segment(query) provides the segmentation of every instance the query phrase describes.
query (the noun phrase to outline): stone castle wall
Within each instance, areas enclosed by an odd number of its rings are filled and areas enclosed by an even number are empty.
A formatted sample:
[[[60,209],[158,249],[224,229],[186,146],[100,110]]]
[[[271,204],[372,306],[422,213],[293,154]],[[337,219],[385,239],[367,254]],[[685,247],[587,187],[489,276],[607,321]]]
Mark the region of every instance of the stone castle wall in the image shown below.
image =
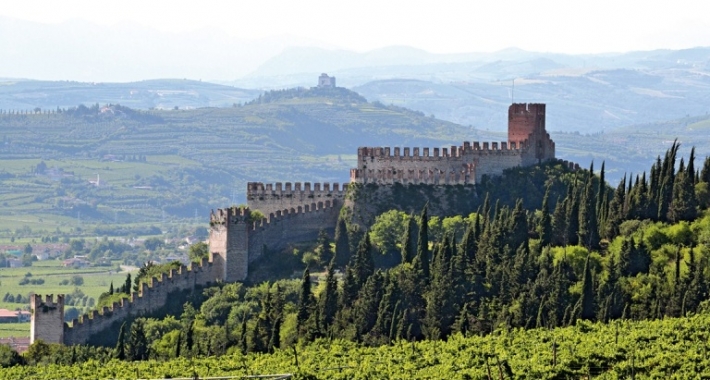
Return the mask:
[[[270,214],[269,217],[256,224],[254,229],[249,235],[249,262],[255,261],[264,249],[277,250],[283,249],[291,243],[316,240],[318,234],[321,229],[333,231],[336,225],[342,203],[336,200],[328,200],[281,211]]]
[[[209,246],[210,258],[216,267],[215,271],[222,274],[224,280],[228,282],[245,280],[248,275],[248,264],[258,259],[265,249],[276,251],[286,248],[290,243],[315,240],[321,229],[333,230],[337,221],[342,200],[332,199],[310,203],[305,203],[312,199],[307,197],[297,206],[268,213],[266,217],[259,221],[252,221],[251,209],[234,207],[227,209],[220,209],[211,213]]]
[[[265,215],[288,209],[301,207],[319,202],[334,201],[343,203],[347,189],[347,184],[329,183],[316,183],[312,184],[309,182],[302,183],[298,182],[294,183],[286,182],[287,183],[264,184],[260,182],[249,182],[247,186],[247,201],[248,205],[251,210],[259,210]]]
[[[528,166],[555,159],[555,146],[545,129],[545,104],[512,104],[509,109],[508,141],[499,143],[464,142],[462,146],[453,146],[449,148],[417,148],[363,147],[358,149],[358,167],[351,170],[351,182],[361,183],[390,184],[398,183],[407,184],[462,185],[479,183],[484,175],[500,175],[505,169],[518,166]]]
[[[395,183],[408,184],[432,184],[436,185],[473,184],[480,182],[483,175],[494,175],[501,174],[503,169],[522,165],[522,158],[527,147],[524,142],[481,143],[477,142],[465,142],[460,146],[453,146],[449,148],[433,148],[430,155],[430,148],[422,148],[420,153],[420,148],[404,148],[401,155],[399,147],[363,147],[358,149],[358,168],[351,170],[351,182],[364,183],[391,184]]]
[[[104,307],[100,310],[95,310],[72,321],[71,325],[64,322],[63,301],[63,296],[58,296],[56,302],[52,302],[52,296],[47,296],[47,300],[42,303],[41,296],[35,294],[31,300],[33,313],[31,328],[31,341],[41,339],[49,343],[62,343],[67,345],[78,344],[86,344],[94,335],[103,333],[117,322],[127,318],[150,314],[164,307],[169,302],[168,295],[175,291],[192,290],[199,286],[207,285],[220,279],[219,273],[214,272],[215,267],[205,259],[200,265],[194,264],[189,268],[183,266],[177,270],[173,270],[168,274],[162,274],[161,278],[153,278],[147,283],[143,283],[139,293],[132,293],[128,299],[124,299],[119,303],[115,303],[110,307]]]
[[[39,294],[32,294],[30,301],[30,306],[33,311],[31,317],[31,331],[30,342],[32,343],[37,339],[41,339],[48,343],[62,343],[64,340],[64,295],[58,295],[55,302],[53,295],[46,295],[44,299]]]

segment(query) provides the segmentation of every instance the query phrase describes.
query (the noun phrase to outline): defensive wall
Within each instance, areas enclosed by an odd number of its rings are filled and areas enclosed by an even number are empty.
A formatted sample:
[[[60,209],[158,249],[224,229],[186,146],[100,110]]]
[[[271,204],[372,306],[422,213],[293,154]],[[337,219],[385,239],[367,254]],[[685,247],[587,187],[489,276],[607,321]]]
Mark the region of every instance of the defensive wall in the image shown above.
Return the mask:
[[[64,322],[64,295],[58,295],[55,300],[52,295],[46,295],[44,299],[39,294],[32,295],[30,302],[33,312],[31,318],[31,343],[40,338],[47,343],[78,344],[87,344],[95,335],[104,333],[117,323],[131,317],[136,317],[149,314],[162,308],[169,303],[169,294],[178,291],[193,290],[199,286],[205,286],[220,279],[214,265],[205,258],[200,264],[193,264],[190,268],[182,266],[177,270],[171,270],[169,274],[163,273],[160,278],[152,278],[147,282],[142,283],[139,292],[134,292],[127,298],[115,303],[110,307],[104,307],[99,310],[92,310],[90,314],[85,314],[72,321],[71,325]]]
[[[253,222],[251,209],[235,207],[213,211],[210,216],[210,228],[209,247],[210,257],[215,263],[219,263],[217,271],[221,274],[221,278],[228,282],[245,280],[248,275],[248,265],[254,261],[266,250],[278,251],[285,248],[291,243],[315,240],[321,229],[332,231],[336,224],[342,202],[335,200],[325,200],[272,212],[259,221]]]
[[[321,183],[299,182],[293,183],[288,182],[284,183],[266,184],[259,182],[249,182],[247,185],[247,203],[250,209],[260,211],[266,215],[287,209],[309,206],[314,203],[320,202],[333,201],[343,204],[347,190],[347,184],[332,183]]]
[[[460,185],[479,183],[484,175],[500,175],[505,169],[518,166],[529,166],[549,160],[555,159],[555,145],[545,129],[545,104],[514,104],[509,107],[508,141],[500,142],[465,142],[461,145],[448,148],[436,148],[362,147],[358,149],[358,167],[350,170],[351,182],[366,184],[371,183],[385,185],[397,183],[406,184]]]

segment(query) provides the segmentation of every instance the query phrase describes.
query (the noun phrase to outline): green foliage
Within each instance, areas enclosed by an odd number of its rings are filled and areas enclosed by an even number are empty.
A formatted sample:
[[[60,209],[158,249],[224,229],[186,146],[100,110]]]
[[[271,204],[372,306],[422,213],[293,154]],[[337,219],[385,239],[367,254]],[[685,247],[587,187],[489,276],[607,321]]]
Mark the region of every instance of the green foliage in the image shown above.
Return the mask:
[[[410,216],[404,212],[396,210],[391,210],[377,216],[374,223],[370,229],[370,238],[372,243],[383,253],[395,252],[399,252],[403,237],[408,224]]]
[[[192,244],[189,249],[188,254],[190,261],[195,263],[199,263],[205,258],[209,257],[209,247],[207,243],[203,242],[197,242],[199,243]]]

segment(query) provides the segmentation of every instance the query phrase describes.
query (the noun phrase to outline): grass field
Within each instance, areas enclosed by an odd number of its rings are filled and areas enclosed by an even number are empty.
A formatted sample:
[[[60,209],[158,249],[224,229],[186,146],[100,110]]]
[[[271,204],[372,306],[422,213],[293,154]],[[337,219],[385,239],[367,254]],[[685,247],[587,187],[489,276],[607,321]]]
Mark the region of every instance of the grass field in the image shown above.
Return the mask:
[[[30,331],[30,325],[29,321],[24,323],[4,323],[0,324],[0,338],[13,337],[29,337]]]

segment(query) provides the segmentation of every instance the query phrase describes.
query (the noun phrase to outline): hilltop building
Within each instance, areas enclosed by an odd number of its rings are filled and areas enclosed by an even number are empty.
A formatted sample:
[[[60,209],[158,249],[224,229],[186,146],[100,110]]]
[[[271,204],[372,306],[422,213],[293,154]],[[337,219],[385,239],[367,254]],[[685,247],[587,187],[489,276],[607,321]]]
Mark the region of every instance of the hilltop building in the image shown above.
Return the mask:
[[[336,86],[336,78],[333,76],[329,76],[325,73],[323,73],[319,76],[318,83],[318,88],[335,88]]]
[[[209,258],[189,268],[183,267],[141,286],[129,299],[83,316],[69,324],[64,323],[64,296],[31,296],[32,321],[31,340],[41,339],[49,343],[84,344],[117,332],[122,320],[128,317],[149,314],[166,305],[174,292],[188,292],[217,281],[235,282],[245,280],[249,274],[249,266],[267,252],[279,252],[292,243],[315,240],[320,230],[334,231],[342,206],[347,202],[348,184],[313,183],[284,183],[268,184],[248,182],[247,193],[248,208],[233,207],[214,211],[210,214]],[[350,171],[350,182],[354,184],[375,185],[380,189],[403,185],[427,185],[439,189],[448,190],[447,186],[456,185],[470,189],[485,176],[500,175],[506,169],[521,166],[528,166],[555,159],[555,146],[545,128],[545,104],[512,104],[508,111],[508,141],[488,143],[468,142],[448,148],[416,148],[362,147],[358,149],[358,165]],[[335,87],[335,78],[323,74],[319,79],[319,87]],[[251,210],[259,210],[266,216],[262,219],[256,220]]]

